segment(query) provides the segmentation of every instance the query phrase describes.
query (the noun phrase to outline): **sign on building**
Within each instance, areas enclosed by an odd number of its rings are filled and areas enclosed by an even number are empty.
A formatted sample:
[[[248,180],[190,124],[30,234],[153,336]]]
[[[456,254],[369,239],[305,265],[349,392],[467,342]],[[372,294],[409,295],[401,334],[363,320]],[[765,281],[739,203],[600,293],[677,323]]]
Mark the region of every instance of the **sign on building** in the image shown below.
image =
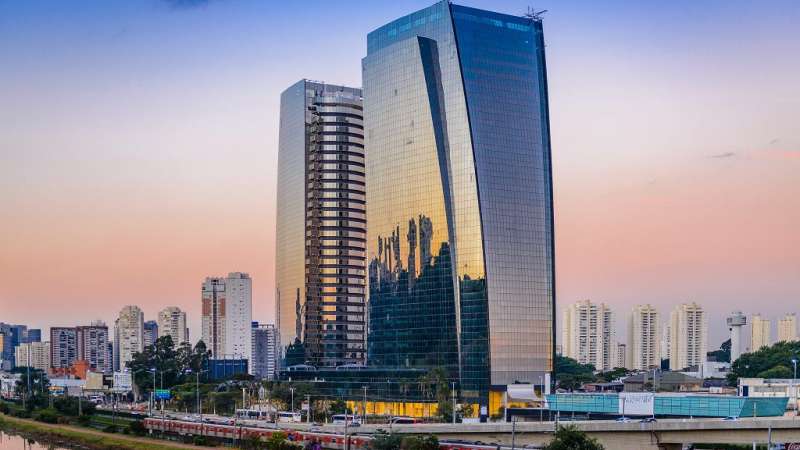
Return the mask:
[[[113,379],[113,388],[114,392],[122,393],[126,393],[132,391],[132,377],[130,373],[126,372],[114,372]]]
[[[644,416],[649,416],[654,414],[654,401],[655,397],[653,393],[644,393],[634,392],[628,393],[623,392],[619,394],[619,414],[623,415]]]

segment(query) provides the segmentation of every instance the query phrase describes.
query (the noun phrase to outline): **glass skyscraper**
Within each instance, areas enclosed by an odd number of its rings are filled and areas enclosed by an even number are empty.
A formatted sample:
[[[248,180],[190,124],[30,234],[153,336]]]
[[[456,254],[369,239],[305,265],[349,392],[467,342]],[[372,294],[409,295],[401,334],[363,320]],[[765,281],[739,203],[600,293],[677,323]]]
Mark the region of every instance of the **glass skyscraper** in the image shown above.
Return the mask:
[[[542,23],[537,18],[512,16],[455,5],[442,1],[376,29],[368,35],[367,55],[363,60],[364,122],[367,156],[368,363],[380,366],[442,368],[458,383],[463,398],[486,404],[490,393],[515,382],[539,384],[553,371],[555,294],[552,186],[547,87]]]
[[[307,362],[316,366],[334,366],[363,363],[365,358],[365,258],[366,231],[364,153],[362,94],[360,89],[302,80],[282,92],[280,113],[276,253],[276,297],[278,325],[287,365]]]

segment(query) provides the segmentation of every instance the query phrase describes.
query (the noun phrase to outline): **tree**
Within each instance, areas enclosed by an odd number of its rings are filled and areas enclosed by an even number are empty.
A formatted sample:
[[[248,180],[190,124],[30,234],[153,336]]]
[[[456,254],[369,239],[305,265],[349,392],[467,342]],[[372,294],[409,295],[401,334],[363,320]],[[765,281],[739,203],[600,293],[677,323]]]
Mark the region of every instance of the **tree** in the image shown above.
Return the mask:
[[[602,373],[598,375],[598,381],[611,382],[613,381],[629,375],[631,371],[625,368],[615,368],[613,369]]]
[[[571,358],[557,355],[555,361],[556,381],[561,388],[572,390],[579,388],[582,384],[596,381],[597,379],[594,374],[595,368],[592,364],[581,364]]]
[[[29,411],[35,408],[40,408],[48,405],[49,385],[49,379],[44,371],[37,369],[23,367],[14,369],[14,372],[22,374],[21,378],[15,383],[15,392],[17,396],[25,399],[26,406]]]
[[[202,340],[197,343],[193,349],[189,343],[182,343],[176,351],[171,336],[166,335],[158,338],[153,346],[147,346],[143,352],[137,352],[133,354],[133,359],[127,363],[127,367],[133,374],[134,381],[139,388],[146,390],[153,389],[153,378],[152,369],[156,368],[156,388],[161,388],[163,379],[163,388],[168,389],[176,385],[191,381],[189,371],[193,374],[202,369],[206,364],[210,356],[210,352]]]
[[[330,414],[350,414],[353,412],[347,406],[345,402],[341,399],[337,399],[330,404],[329,408]]]
[[[439,450],[439,442],[437,437],[429,434],[430,435],[418,436],[411,436],[405,437],[401,440],[400,447],[401,450]]]
[[[732,340],[728,339],[721,344],[720,349],[712,351],[707,353],[708,359],[710,361],[726,362],[730,362],[731,354],[731,341]]]
[[[764,347],[754,352],[742,354],[731,366],[731,371],[728,375],[728,383],[733,386],[737,385],[739,377],[779,377],[788,378],[792,376],[793,372],[790,368],[792,359],[797,358],[800,353],[800,341],[792,342],[779,342],[770,347]]]
[[[388,433],[382,430],[378,430],[373,436],[370,446],[371,450],[399,450],[401,446],[402,438],[398,435],[394,433]]]
[[[604,450],[604,447],[595,439],[588,437],[586,433],[573,426],[560,426],[554,435],[554,439],[543,448],[543,450]]]

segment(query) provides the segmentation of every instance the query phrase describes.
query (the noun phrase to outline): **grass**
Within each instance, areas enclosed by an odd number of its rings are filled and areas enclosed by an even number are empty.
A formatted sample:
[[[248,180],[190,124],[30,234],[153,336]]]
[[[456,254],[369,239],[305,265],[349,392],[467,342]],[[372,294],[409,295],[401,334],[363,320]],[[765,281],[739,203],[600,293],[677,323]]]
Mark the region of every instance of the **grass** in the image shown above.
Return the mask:
[[[185,447],[156,442],[145,438],[123,438],[112,435],[98,435],[71,427],[61,426],[49,426],[29,420],[15,418],[0,414],[0,428],[6,428],[11,430],[30,434],[35,437],[47,440],[64,441],[85,446],[92,449],[153,450],[172,450]]]

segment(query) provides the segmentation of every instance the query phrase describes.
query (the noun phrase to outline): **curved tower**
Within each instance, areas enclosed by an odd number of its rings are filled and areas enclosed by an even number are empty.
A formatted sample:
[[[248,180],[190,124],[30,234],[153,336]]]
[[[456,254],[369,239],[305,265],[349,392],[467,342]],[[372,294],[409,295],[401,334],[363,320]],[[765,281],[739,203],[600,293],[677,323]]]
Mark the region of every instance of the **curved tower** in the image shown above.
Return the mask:
[[[368,151],[367,162],[369,305],[368,361],[370,365],[444,369],[458,385],[463,398],[489,406],[490,393],[515,382],[543,384],[553,369],[555,300],[552,190],[547,86],[542,23],[537,18],[513,16],[440,2],[389,23],[369,33],[363,67],[365,133]]]

